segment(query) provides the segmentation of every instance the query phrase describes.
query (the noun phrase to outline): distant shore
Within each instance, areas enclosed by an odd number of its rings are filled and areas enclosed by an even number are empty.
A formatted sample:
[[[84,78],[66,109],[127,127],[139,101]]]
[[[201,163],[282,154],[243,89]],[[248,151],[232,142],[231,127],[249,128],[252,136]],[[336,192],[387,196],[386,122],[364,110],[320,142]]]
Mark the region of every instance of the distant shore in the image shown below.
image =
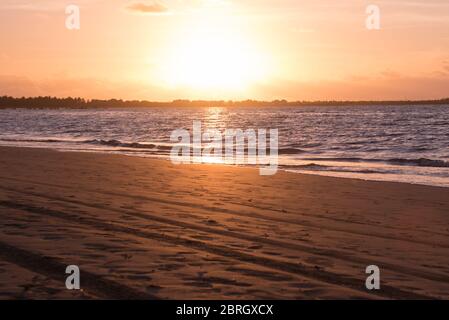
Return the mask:
[[[256,169],[217,165],[174,165],[169,161],[94,153],[60,152],[44,149],[0,147],[1,156],[0,163],[0,299],[116,298],[159,299],[390,299],[449,298],[449,229],[449,189],[408,184],[354,180],[280,172],[274,176],[261,177]],[[73,264],[80,266],[82,291],[65,290],[64,267]],[[365,287],[366,268],[370,265],[378,265],[381,271],[381,290],[368,291]]]
[[[449,98],[430,100],[400,100],[378,101],[335,101],[331,100],[327,101],[292,101],[282,100],[264,101],[250,100],[236,101],[214,100],[176,100],[168,102],[156,102],[141,100],[128,100],[110,99],[106,100],[96,99],[73,98],[41,97],[21,97],[21,98],[6,96],[0,97],[0,109],[11,108],[44,108],[48,109],[55,108],[77,108],[81,109],[98,108],[149,108],[154,107],[158,108],[169,107],[296,107],[319,106],[383,106],[418,105],[449,105]]]

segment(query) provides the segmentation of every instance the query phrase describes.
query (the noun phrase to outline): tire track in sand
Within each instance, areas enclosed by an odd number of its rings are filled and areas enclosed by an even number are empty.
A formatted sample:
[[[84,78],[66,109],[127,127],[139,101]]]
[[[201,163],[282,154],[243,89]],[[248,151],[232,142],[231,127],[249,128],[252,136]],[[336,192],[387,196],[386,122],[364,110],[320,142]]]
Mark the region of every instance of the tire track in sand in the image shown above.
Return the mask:
[[[61,282],[61,286],[65,286],[65,281],[66,277],[65,270],[67,265],[55,258],[40,255],[8,244],[0,241],[0,257],[4,260],[17,265],[21,267]],[[90,291],[95,294],[106,299],[135,300],[159,299],[156,296],[144,293],[114,281],[105,279],[101,276],[94,273],[82,270],[81,277],[81,283],[84,290]]]
[[[363,232],[348,228],[333,226],[326,226],[308,221],[297,221],[293,219],[289,219],[269,216],[252,212],[246,212],[204,205],[188,203],[180,201],[163,199],[140,195],[126,195],[121,193],[110,191],[101,191],[97,189],[84,188],[83,190],[88,192],[110,196],[160,203],[175,206],[186,207],[195,209],[199,209],[207,211],[223,213],[252,218],[271,221],[298,225],[307,227],[318,228],[327,230],[372,237],[383,239],[397,240],[432,246],[438,246],[449,249],[449,245],[424,240],[420,240],[394,235],[380,234],[375,232],[363,231]],[[300,215],[310,217],[339,222],[347,224],[364,225],[393,230],[396,231],[403,231],[408,229],[389,226],[381,226],[371,223],[365,223],[350,221],[344,219],[304,213],[300,213]],[[50,183],[39,182],[23,179],[0,177],[1,179],[51,187],[60,189],[73,190],[79,190],[74,187]],[[249,208],[256,208],[262,210],[279,212],[285,214],[282,210],[255,206],[249,206],[246,204],[232,203],[236,205]],[[439,232],[433,232],[422,230],[416,232],[426,233],[430,233],[447,237],[449,235]],[[14,191],[19,192],[18,189],[10,188]]]
[[[318,248],[300,244],[265,238],[223,229],[219,229],[194,223],[171,219],[154,214],[137,212],[122,208],[120,209],[112,208],[97,204],[91,204],[79,200],[67,199],[63,197],[55,196],[51,196],[35,192],[18,190],[13,188],[0,187],[1,189],[47,199],[70,203],[96,209],[115,212],[145,219],[149,219],[161,223],[177,227],[181,227],[204,232],[211,234],[216,234],[232,238],[256,242],[279,247],[306,252],[310,254],[329,257],[346,262],[350,261],[358,264],[367,265],[375,264],[381,262],[383,267],[396,273],[405,274],[433,281],[449,283],[449,275],[432,271],[411,267],[406,267],[387,262],[376,260],[376,263],[369,259],[355,256],[340,250]]]
[[[34,213],[49,216],[111,232],[116,232],[137,237],[155,240],[191,248],[198,250],[248,263],[270,268],[276,270],[297,275],[331,284],[348,288],[361,292],[367,293],[366,289],[363,281],[343,275],[321,270],[301,264],[297,264],[289,262],[280,261],[270,258],[252,255],[233,250],[225,246],[211,245],[197,240],[187,239],[176,236],[167,235],[118,225],[114,223],[104,222],[97,219],[82,217],[75,214],[71,214],[40,207],[36,207],[16,202],[8,201],[0,201],[0,206]],[[434,299],[435,297],[420,294],[403,290],[387,285],[383,285],[381,290],[377,290],[370,293],[381,297],[397,299]],[[54,271],[55,265],[50,265],[48,271]]]

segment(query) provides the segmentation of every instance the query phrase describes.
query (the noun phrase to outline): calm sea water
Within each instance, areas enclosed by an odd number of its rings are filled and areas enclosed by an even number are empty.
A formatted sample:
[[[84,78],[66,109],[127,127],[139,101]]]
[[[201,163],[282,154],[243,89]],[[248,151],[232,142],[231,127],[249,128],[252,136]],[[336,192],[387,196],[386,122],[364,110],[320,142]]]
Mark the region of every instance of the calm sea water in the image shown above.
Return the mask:
[[[279,128],[279,147],[281,169],[297,172],[372,180],[395,181],[449,187],[449,106],[411,106],[400,106],[264,108],[183,108],[118,110],[114,109],[94,110],[70,110],[66,109],[52,110],[0,110],[0,145],[11,146],[44,147],[61,150],[107,152],[150,157],[167,157],[171,149],[170,136],[172,130],[179,128],[191,129],[193,120],[201,120],[204,128],[216,128],[222,130],[229,128],[253,129],[264,128]]]

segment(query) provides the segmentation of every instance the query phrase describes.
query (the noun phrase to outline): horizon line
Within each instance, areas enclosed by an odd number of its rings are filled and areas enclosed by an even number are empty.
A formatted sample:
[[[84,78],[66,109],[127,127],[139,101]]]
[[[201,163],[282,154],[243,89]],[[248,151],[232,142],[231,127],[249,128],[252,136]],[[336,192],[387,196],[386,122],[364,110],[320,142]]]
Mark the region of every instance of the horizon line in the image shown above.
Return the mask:
[[[75,97],[39,96],[19,97],[4,95],[0,97],[0,107],[8,107],[8,105],[26,102],[26,104],[34,102],[38,103],[51,102],[55,103],[70,102],[80,106],[90,107],[101,107],[99,104],[111,103],[111,107],[115,107],[119,104],[124,107],[132,107],[128,104],[136,104],[135,107],[168,106],[198,106],[205,107],[209,104],[218,104],[223,107],[244,106],[305,106],[310,105],[314,106],[323,105],[344,105],[348,104],[353,105],[381,105],[390,104],[394,105],[413,104],[421,105],[424,104],[449,104],[449,97],[439,98],[441,99],[397,100],[297,100],[275,99],[270,101],[266,100],[249,99],[241,100],[229,100],[223,99],[213,100],[197,99],[193,100],[187,99],[174,99],[170,101],[132,100],[119,99],[115,98],[103,99]]]

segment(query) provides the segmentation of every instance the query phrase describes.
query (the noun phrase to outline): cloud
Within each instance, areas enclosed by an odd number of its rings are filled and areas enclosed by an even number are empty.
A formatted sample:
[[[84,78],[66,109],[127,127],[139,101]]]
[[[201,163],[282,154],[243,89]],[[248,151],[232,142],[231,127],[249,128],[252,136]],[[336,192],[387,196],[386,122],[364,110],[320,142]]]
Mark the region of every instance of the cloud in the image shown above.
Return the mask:
[[[67,5],[71,4],[70,1],[50,0],[0,0],[0,11],[14,11],[37,12],[59,12],[65,9]],[[100,0],[76,0],[74,4],[83,7],[89,6],[93,4],[100,3]]]
[[[50,11],[54,10],[58,7],[57,3],[51,0],[44,0],[37,3],[32,1],[26,0],[3,0],[0,5],[0,10],[3,11],[10,11],[8,10],[15,11]]]
[[[165,6],[159,3],[155,2],[149,4],[143,3],[135,3],[128,6],[127,5],[127,9],[136,12],[145,14],[152,13],[159,13],[166,12],[169,10]]]
[[[443,61],[443,70],[447,73],[449,73],[449,60],[445,60],[447,61]]]

